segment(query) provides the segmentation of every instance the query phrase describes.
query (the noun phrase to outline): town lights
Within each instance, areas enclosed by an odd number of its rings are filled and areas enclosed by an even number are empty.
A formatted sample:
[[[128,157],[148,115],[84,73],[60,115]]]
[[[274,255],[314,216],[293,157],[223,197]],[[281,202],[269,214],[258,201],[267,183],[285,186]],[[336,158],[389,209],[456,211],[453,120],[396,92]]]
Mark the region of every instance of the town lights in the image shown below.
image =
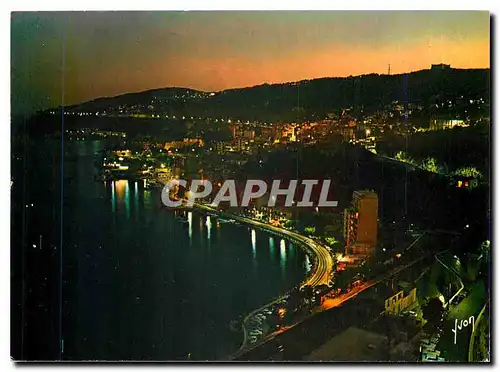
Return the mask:
[[[284,308],[279,308],[278,311],[278,315],[280,319],[283,319],[286,313],[286,309]]]

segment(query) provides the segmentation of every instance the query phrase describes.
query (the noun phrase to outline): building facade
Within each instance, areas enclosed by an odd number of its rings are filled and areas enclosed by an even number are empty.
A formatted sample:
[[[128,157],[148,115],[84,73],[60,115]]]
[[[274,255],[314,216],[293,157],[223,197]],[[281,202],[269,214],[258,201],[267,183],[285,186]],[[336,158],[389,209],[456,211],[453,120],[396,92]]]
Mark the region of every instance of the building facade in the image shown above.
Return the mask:
[[[378,226],[378,198],[376,192],[366,190],[354,191],[352,199],[352,206],[344,210],[344,233],[346,254],[359,255],[368,255],[373,252],[377,244]]]

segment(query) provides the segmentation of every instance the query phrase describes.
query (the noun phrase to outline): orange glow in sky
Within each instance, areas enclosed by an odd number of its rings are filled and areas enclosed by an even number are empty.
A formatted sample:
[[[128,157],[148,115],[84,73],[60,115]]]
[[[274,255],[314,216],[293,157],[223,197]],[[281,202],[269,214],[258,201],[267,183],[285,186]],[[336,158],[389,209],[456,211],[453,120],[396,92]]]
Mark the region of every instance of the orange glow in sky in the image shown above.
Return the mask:
[[[390,63],[392,74],[428,69],[432,63],[445,63],[457,68],[490,68],[490,20],[488,12],[469,11],[417,12],[311,12],[132,12],[14,13],[12,17],[12,84],[13,112],[58,106],[64,98],[64,104],[72,104],[99,97],[172,86],[211,91],[269,83],[294,81],[322,77],[338,77],[371,73],[386,74]]]

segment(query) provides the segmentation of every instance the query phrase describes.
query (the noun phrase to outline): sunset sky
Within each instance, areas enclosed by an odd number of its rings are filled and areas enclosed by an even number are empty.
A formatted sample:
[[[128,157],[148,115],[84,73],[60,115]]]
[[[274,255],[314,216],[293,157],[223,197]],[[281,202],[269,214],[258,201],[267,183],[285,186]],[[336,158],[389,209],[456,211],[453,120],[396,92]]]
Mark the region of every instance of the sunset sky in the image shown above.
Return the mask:
[[[356,75],[368,73],[387,73],[389,63],[393,74],[429,68],[431,63],[446,63],[458,68],[490,68],[490,21],[488,12],[312,12],[135,12],[13,13],[11,28],[11,70],[12,112],[17,114],[60,105],[64,97],[64,104],[72,104],[98,97],[170,86],[178,86],[210,91],[268,83],[294,81],[309,78]]]

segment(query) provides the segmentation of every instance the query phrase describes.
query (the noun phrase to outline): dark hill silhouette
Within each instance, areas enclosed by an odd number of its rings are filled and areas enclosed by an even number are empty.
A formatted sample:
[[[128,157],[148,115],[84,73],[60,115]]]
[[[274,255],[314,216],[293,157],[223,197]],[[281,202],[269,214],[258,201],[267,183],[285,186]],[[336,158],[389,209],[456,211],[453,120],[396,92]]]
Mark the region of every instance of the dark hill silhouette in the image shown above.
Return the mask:
[[[404,74],[392,75],[372,74],[339,78],[321,78],[281,84],[265,84],[246,88],[230,89],[211,94],[185,88],[164,88],[135,93],[129,93],[113,97],[100,98],[83,103],[66,107],[67,110],[84,111],[97,111],[101,110],[116,111],[121,106],[128,107],[130,111],[165,113],[179,116],[227,117],[238,119],[267,121],[323,118],[328,113],[338,109],[350,107],[367,112],[381,108],[394,101],[409,102],[427,107],[434,102],[444,100],[474,99],[481,97],[489,102],[490,80],[490,69],[449,69],[444,71],[424,70]]]

